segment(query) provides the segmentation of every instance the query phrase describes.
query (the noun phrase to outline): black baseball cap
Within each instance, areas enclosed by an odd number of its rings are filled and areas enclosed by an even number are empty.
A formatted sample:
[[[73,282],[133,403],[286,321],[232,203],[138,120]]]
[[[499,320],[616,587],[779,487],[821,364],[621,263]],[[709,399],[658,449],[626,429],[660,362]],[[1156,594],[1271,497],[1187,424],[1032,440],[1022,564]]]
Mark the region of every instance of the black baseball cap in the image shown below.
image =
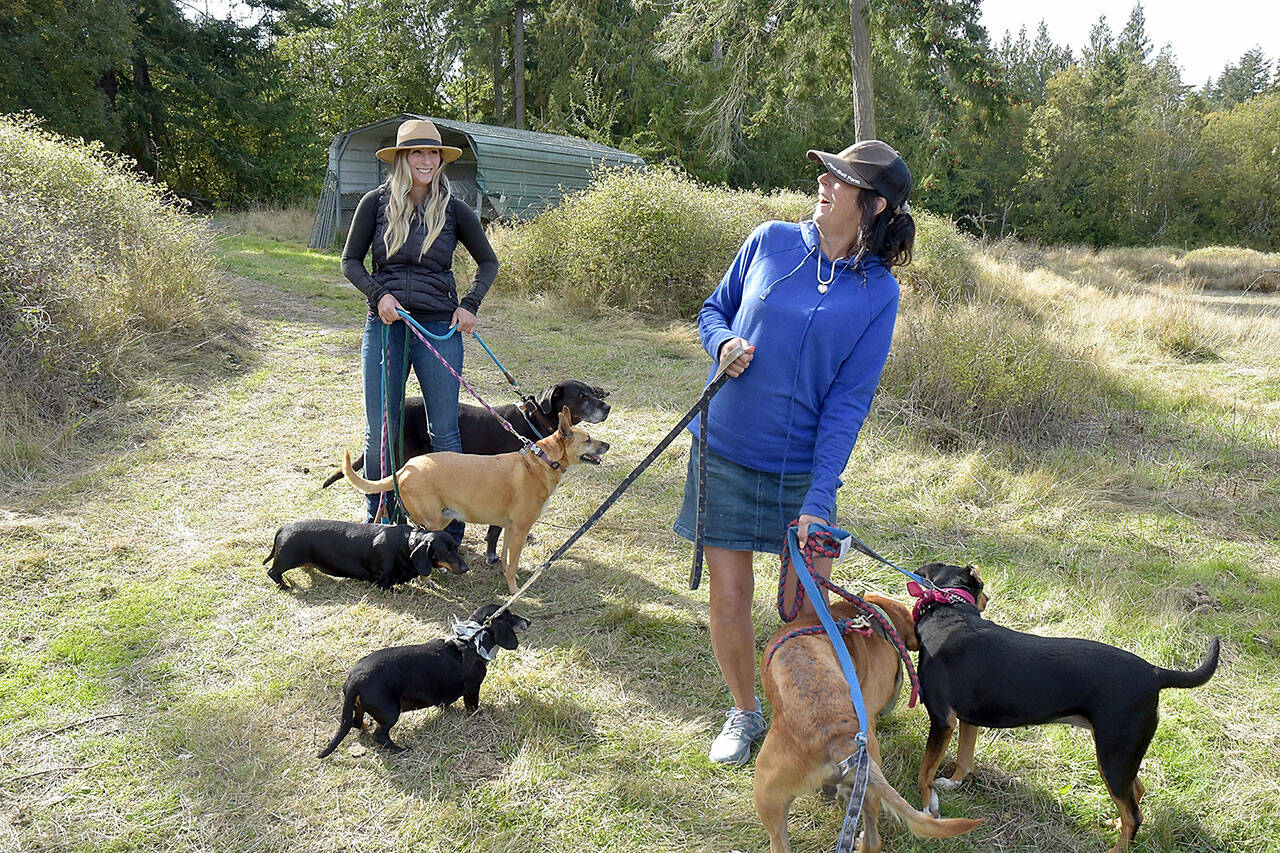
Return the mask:
[[[890,145],[878,140],[864,140],[853,145],[836,154],[811,149],[807,153],[809,159],[823,164],[832,175],[845,183],[874,191],[885,198],[891,210],[896,213],[909,211],[907,200],[913,182],[911,174],[903,158]]]

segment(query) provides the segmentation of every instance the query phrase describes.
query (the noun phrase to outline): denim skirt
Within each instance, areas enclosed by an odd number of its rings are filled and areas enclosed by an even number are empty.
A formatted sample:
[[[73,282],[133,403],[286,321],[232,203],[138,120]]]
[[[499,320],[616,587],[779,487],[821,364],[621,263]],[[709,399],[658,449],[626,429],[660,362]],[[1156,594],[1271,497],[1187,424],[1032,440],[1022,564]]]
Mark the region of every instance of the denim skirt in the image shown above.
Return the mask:
[[[812,479],[810,472],[784,475],[750,469],[708,450],[704,531],[704,545],[738,551],[753,551],[780,554],[787,525],[798,517]],[[698,446],[696,439],[691,442],[690,457],[682,505],[673,527],[676,533],[692,542],[696,537]],[[825,517],[834,520],[835,507],[831,507]]]

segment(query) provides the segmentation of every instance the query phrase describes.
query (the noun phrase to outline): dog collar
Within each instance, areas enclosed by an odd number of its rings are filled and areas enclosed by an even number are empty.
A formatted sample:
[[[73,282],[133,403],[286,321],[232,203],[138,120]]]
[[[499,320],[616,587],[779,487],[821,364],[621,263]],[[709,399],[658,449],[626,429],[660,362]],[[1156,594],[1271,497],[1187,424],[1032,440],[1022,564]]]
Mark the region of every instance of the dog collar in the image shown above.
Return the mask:
[[[472,620],[460,621],[455,618],[453,631],[456,637],[464,642],[470,643],[481,657],[487,661],[493,660],[496,655],[496,645],[487,646],[483,643],[485,626]]]
[[[522,404],[517,408],[521,415],[534,434],[540,439],[545,438],[555,426],[553,425],[548,426],[545,432],[534,421],[531,414],[535,417],[542,415],[542,413],[533,397],[527,396],[522,398]]]
[[[932,605],[958,603],[963,601],[976,607],[976,600],[969,592],[961,588],[936,588],[926,589],[913,580],[907,583],[907,590],[909,594],[918,599],[913,609],[912,616],[914,622],[918,623],[925,611]]]

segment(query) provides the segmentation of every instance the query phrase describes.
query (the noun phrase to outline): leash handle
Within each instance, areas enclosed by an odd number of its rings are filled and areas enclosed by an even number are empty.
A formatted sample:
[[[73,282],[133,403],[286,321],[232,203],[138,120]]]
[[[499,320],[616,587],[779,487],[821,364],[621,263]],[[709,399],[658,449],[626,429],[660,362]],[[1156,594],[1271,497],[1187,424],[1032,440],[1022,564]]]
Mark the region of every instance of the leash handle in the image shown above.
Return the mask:
[[[839,765],[846,775],[850,769],[849,764],[853,759],[854,780],[840,834],[837,840],[836,853],[847,853],[853,849],[856,838],[856,831],[862,808],[869,779],[869,753],[864,740],[860,742],[858,751]]]

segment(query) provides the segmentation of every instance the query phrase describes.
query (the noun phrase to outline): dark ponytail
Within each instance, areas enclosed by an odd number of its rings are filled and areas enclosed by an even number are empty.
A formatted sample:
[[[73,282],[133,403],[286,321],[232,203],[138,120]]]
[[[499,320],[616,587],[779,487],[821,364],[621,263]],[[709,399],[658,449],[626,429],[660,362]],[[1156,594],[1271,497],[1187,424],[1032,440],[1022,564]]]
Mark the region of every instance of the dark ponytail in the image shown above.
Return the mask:
[[[872,255],[880,257],[888,267],[904,265],[911,263],[916,228],[913,217],[906,211],[895,213],[887,207],[876,214],[877,202],[883,198],[872,191],[864,190],[858,194],[862,218],[856,243],[859,255]]]

